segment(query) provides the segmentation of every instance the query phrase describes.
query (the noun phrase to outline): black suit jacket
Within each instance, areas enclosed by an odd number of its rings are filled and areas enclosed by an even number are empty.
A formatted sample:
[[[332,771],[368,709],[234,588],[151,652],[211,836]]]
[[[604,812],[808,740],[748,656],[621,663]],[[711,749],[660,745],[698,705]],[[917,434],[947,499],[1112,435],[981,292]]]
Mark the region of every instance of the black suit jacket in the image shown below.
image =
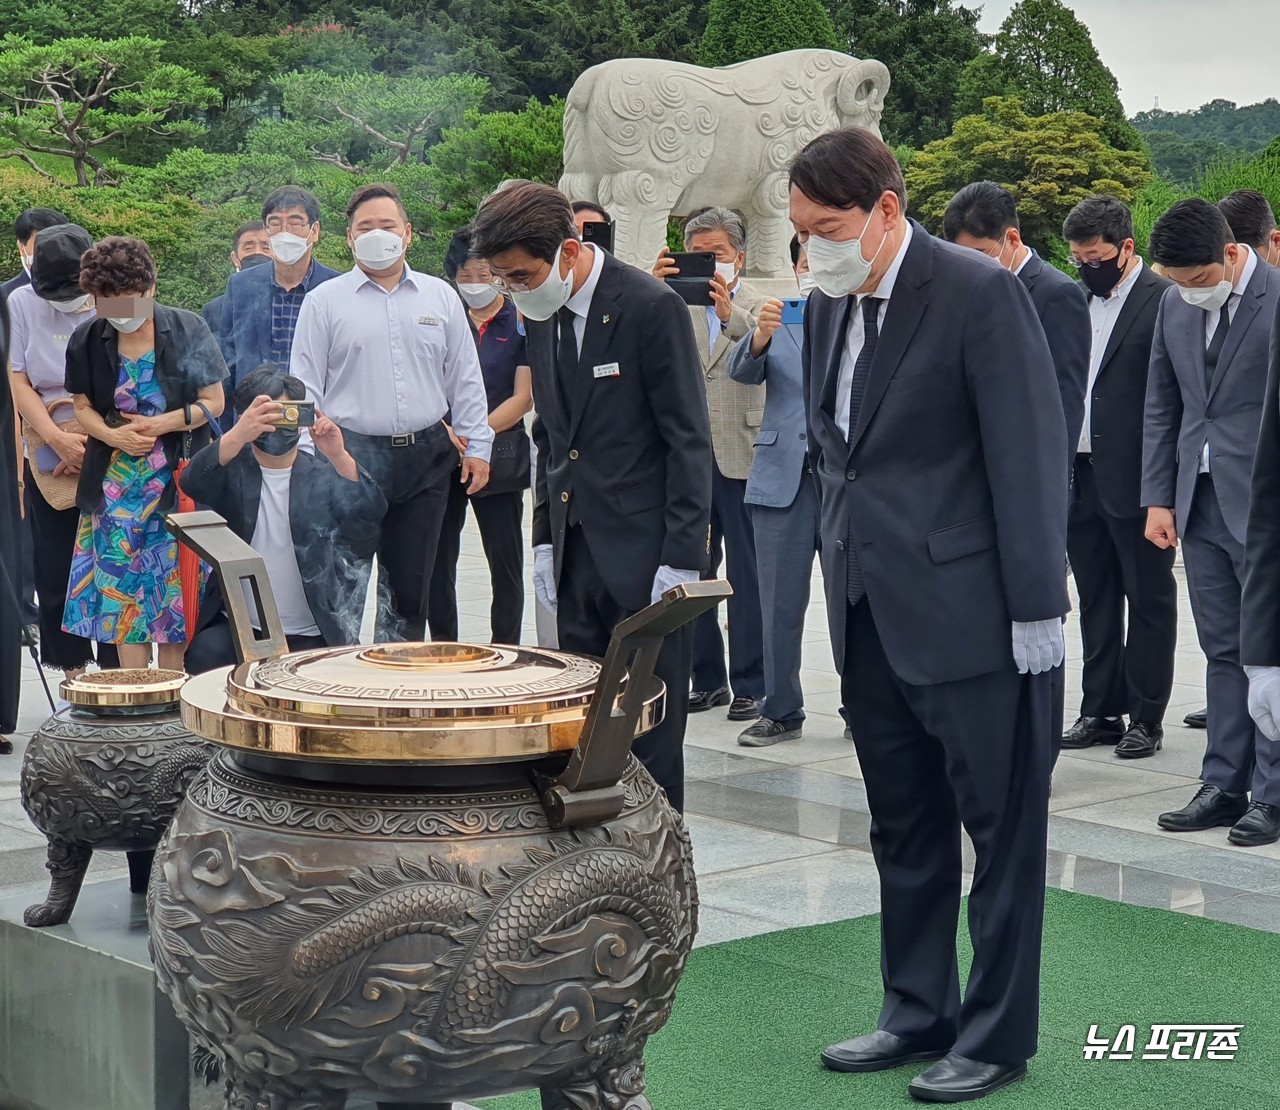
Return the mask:
[[[1073,459],[1077,448],[1083,421],[1085,395],[1087,391],[1092,330],[1087,301],[1079,284],[1033,252],[1017,275],[1029,292],[1037,315],[1043,328],[1053,358],[1064,415],[1067,438],[1068,462]]]
[[[1161,296],[1171,282],[1143,266],[1123,305],[1105,349],[1099,372],[1087,402],[1090,406],[1092,463],[1099,498],[1106,511],[1114,517],[1145,516],[1141,493],[1143,429],[1149,364]]]
[[[351,482],[337,473],[328,459],[299,450],[292,470],[289,516],[296,557],[309,607],[328,646],[357,644],[372,556],[376,549],[387,502],[376,484],[361,470],[359,482]],[[182,476],[182,488],[192,499],[223,516],[234,533],[247,543],[251,543],[259,515],[262,480],[260,468],[249,445],[227,466],[220,465],[216,441],[195,455]],[[212,581],[201,606],[197,629],[205,628],[224,608],[217,580]]]
[[[1067,499],[1065,426],[1051,353],[1026,289],[1014,275],[969,250],[938,241],[913,222],[913,234],[887,307],[852,444],[836,420],[838,379],[854,299],[811,293],[805,320],[805,385],[811,454],[822,492],[821,549],[832,641],[838,667],[844,667],[847,569],[845,547],[851,533],[858,547],[866,594],[890,665],[905,682],[929,685],[969,678],[1012,666],[1011,622],[1058,619],[1068,611],[1064,567]]]
[[[1252,473],[1245,553],[1245,572],[1241,610],[1241,663],[1246,666],[1280,666],[1280,309],[1278,305],[1273,323],[1269,351],[1269,364],[1259,435]]]
[[[637,610],[649,604],[654,575],[660,565],[701,572],[708,566],[712,459],[709,419],[700,356],[686,305],[676,293],[647,273],[618,261],[606,252],[586,323],[578,364],[562,379],[557,367],[558,319],[526,323],[536,416],[534,434],[539,454],[533,530],[534,544],[554,544],[558,576],[569,519],[579,522],[596,565],[613,598],[624,607]]]

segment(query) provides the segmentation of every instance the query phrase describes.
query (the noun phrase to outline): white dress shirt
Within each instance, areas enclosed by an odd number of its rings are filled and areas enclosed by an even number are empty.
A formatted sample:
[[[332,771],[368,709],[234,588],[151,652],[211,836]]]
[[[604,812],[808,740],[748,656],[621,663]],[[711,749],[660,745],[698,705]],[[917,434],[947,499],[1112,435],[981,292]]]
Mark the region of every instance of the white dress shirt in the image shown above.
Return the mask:
[[[1091,454],[1091,404],[1092,394],[1105,352],[1117,320],[1143,266],[1142,260],[1138,257],[1138,263],[1106,297],[1090,296],[1089,309],[1092,326],[1092,338],[1090,364],[1085,400],[1084,418],[1081,435],[1078,444],[1078,453]]]
[[[456,434],[469,440],[465,455],[489,461],[493,438],[480,362],[462,301],[447,283],[413,271],[406,266],[401,282],[388,293],[358,267],[311,290],[302,303],[292,349],[290,373],[302,380],[323,414],[345,429],[370,436],[404,435],[437,425],[448,411]]]
[[[584,244],[584,249],[590,249],[594,257],[591,271],[583,285],[570,297],[565,306],[574,314],[575,318],[573,322],[577,349],[581,353],[587,318],[604,264],[604,252],[592,246]]]
[[[907,221],[905,235],[896,256],[875,290],[858,296],[851,312],[846,334],[845,350],[840,365],[837,386],[835,418],[847,437],[850,431],[849,424],[850,394],[854,369],[865,340],[865,331],[861,307],[863,299],[868,295],[881,301],[877,317],[877,332],[882,330],[887,306],[913,234],[911,224]]]
[[[1229,322],[1233,321],[1242,296],[1242,292],[1247,286],[1252,277],[1257,265],[1257,256],[1253,250],[1244,245],[1240,244],[1247,252],[1245,264],[1236,277],[1232,292],[1229,296],[1227,304]],[[1220,310],[1205,311],[1206,351],[1212,340],[1220,319]],[[1206,437],[1200,457],[1198,473],[1208,473],[1210,469],[1209,445]]]
[[[297,561],[290,522],[290,500],[292,468],[262,468],[259,510],[250,545],[263,559],[281,620],[286,634],[315,637],[321,634],[307,600]],[[261,622],[251,591],[247,584],[243,587],[253,629],[261,630]]]
[[[1036,252],[1031,248],[1024,245],[1022,249],[1026,252],[1016,266],[1013,267],[1011,271],[1015,276],[1020,274],[1032,257],[1036,256]]]

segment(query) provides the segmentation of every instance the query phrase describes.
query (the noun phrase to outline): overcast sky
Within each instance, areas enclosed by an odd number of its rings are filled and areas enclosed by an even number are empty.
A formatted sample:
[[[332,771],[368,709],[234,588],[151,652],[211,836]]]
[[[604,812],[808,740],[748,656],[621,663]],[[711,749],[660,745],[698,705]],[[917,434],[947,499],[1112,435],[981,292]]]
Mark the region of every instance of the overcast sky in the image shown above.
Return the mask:
[[[1152,108],[1157,96],[1161,108],[1172,112],[1193,109],[1214,98],[1224,98],[1245,106],[1272,97],[1280,99],[1280,4],[1272,0],[1066,0],[1067,4],[1088,27],[1101,58],[1117,77],[1122,101],[1129,115]],[[984,5],[982,30],[994,33],[1013,5],[1013,0],[989,0]],[[977,6],[976,0],[965,0],[969,7]]]

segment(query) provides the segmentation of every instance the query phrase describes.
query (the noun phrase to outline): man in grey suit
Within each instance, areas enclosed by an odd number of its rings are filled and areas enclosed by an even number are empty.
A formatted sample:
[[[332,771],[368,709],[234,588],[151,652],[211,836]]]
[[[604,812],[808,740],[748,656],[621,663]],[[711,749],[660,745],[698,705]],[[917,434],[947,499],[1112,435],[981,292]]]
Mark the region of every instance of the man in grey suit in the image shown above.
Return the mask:
[[[695,621],[690,713],[728,704],[730,721],[753,721],[760,715],[760,704],[764,696],[763,627],[753,533],[745,499],[755,440],[764,413],[764,387],[736,382],[727,373],[731,347],[753,329],[763,297],[739,280],[745,262],[746,230],[742,217],[727,208],[711,207],[693,216],[684,227],[685,250],[716,255],[716,273],[711,283],[712,305],[688,307],[702,361],[713,445],[711,537],[712,562],[708,576],[717,578],[722,558],[734,592],[727,604],[729,643],[727,671],[718,607]],[[680,273],[665,246],[652,271],[661,280]]]
[[[739,734],[739,745],[760,748],[800,737],[805,716],[800,676],[805,616],[809,602],[812,565],[818,546],[818,493],[809,460],[802,375],[803,325],[784,322],[784,302],[771,298],[762,305],[755,329],[735,346],[729,360],[729,374],[735,382],[766,387],[765,405],[745,494],[753,528],[762,610],[765,697],[760,719]],[[789,247],[801,294],[807,295],[814,287],[802,246],[794,236]]]
[[[1273,321],[1280,298],[1280,272],[1262,262],[1252,249],[1234,241],[1225,216],[1205,200],[1179,201],[1154,224],[1148,253],[1177,285],[1163,294],[1152,347],[1144,422],[1142,504],[1148,507],[1146,537],[1162,550],[1182,544],[1192,608],[1201,647],[1207,659],[1208,731],[1201,786],[1185,808],[1160,815],[1158,825],[1169,831],[1195,831],[1230,825],[1229,842],[1253,847],[1280,841],[1280,748],[1260,734],[1248,712],[1248,680],[1240,660],[1241,610],[1251,473],[1259,436]]]
[[[902,173],[888,146],[865,130],[846,128],[818,136],[799,154],[790,171],[791,217],[819,288],[806,307],[804,365],[811,459],[820,484],[822,561],[832,642],[871,813],[871,842],[881,879],[883,1005],[876,1032],[828,1047],[822,1059],[833,1070],[862,1072],[936,1059],[908,1088],[918,1100],[954,1102],[980,1098],[1022,1078],[1036,1048],[1049,780],[1053,753],[1052,670],[1062,664],[1067,500],[1065,423],[1050,350],[1025,287],[1008,271],[934,238],[907,217]],[[968,914],[974,957],[963,1002],[957,969],[956,928],[961,900],[961,825],[974,841],[976,861]]]

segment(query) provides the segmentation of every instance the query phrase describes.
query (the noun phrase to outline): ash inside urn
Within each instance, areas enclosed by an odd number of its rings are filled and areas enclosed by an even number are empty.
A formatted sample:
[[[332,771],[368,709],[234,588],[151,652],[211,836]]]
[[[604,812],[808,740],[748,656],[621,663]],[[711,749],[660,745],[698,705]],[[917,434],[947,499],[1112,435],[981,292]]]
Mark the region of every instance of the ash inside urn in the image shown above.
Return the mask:
[[[184,681],[186,677],[184,673],[172,670],[142,669],[112,669],[82,675],[76,681],[76,685],[83,687],[150,686]]]

